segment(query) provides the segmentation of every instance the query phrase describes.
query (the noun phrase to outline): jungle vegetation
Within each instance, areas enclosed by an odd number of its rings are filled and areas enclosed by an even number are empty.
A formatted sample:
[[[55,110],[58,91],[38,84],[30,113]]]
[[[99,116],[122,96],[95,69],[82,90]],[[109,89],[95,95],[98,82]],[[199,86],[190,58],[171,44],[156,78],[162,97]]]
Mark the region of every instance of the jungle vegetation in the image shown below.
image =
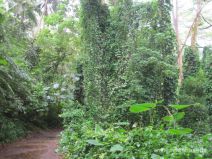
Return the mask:
[[[185,43],[180,40],[177,11],[177,4],[170,0],[152,0],[148,1],[118,0],[105,1],[101,0],[83,0],[79,1],[67,0],[44,1],[26,0],[0,0],[0,144],[11,142],[25,135],[36,128],[47,128],[64,127],[61,134],[59,151],[68,159],[210,159],[212,155],[211,148],[212,136],[211,132],[212,112],[212,49],[211,45],[203,46],[198,45],[198,31],[203,28],[210,38],[209,30],[212,25],[212,20],[205,18],[201,12],[205,6],[209,5],[211,1],[199,0],[192,2],[196,7],[196,16],[191,27]],[[174,20],[171,15],[176,12]],[[186,43],[191,39],[191,44]]]

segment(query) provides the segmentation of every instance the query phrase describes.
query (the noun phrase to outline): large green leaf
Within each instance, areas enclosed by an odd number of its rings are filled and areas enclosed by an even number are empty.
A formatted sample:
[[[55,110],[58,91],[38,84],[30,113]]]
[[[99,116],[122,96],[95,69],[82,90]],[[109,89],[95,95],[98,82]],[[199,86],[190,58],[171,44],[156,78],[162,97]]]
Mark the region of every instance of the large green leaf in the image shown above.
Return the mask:
[[[156,104],[154,103],[143,103],[145,104],[140,104],[132,105],[130,108],[130,112],[134,113],[138,113],[147,111],[156,107]]]
[[[166,116],[162,118],[164,119],[162,120],[169,122],[174,121],[174,116]]]
[[[185,112],[181,112],[177,113],[173,115],[175,120],[178,121],[184,118],[185,114]]]
[[[164,159],[164,158],[156,154],[152,154],[151,157],[151,159]]]
[[[178,121],[184,118],[185,114],[184,112],[178,112],[180,113],[176,113],[172,115],[163,117],[163,120],[168,122],[177,121]]]
[[[171,107],[176,109],[179,110],[184,109],[191,106],[192,105],[171,105]]]
[[[0,65],[7,65],[8,63],[5,59],[0,56]]]
[[[110,150],[110,152],[112,152],[123,151],[123,147],[119,144],[115,144],[117,145],[112,146]]]
[[[181,135],[190,134],[193,130],[189,128],[181,128],[179,129],[171,129],[167,130],[168,133],[174,135]]]
[[[118,123],[114,123],[114,125],[123,126],[127,126],[131,124],[128,122],[116,122]]]
[[[88,143],[91,145],[99,146],[104,145],[100,143],[96,140],[87,140],[87,144]]]
[[[205,143],[210,142],[212,141],[212,134],[211,133],[203,136],[203,140]]]

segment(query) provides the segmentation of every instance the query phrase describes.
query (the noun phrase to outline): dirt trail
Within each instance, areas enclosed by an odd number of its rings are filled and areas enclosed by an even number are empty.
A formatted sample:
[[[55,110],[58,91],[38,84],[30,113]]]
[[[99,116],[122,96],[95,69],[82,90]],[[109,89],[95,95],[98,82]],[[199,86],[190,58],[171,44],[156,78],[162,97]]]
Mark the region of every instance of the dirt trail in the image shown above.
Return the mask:
[[[53,130],[49,131],[44,131],[37,133],[34,134],[27,138],[20,141],[18,141],[14,143],[6,145],[4,148],[0,147],[0,159],[61,159],[61,156],[58,155],[55,151],[55,150],[57,147],[58,143],[58,139],[59,131],[57,130]]]

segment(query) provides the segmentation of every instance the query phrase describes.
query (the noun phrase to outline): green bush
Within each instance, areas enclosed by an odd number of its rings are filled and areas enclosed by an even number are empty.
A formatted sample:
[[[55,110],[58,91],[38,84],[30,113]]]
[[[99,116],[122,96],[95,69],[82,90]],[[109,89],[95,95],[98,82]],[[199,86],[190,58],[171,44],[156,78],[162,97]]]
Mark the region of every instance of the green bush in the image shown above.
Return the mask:
[[[209,119],[208,108],[205,106],[200,104],[196,104],[192,106],[185,109],[184,110],[184,111],[186,114],[182,121],[180,123],[182,126],[190,128],[194,130],[196,134],[197,133],[200,134],[204,134],[210,131],[209,125]]]
[[[196,47],[195,50],[190,47],[186,47],[188,48],[185,48],[184,63],[183,61],[184,65],[184,77],[185,79],[190,76],[195,76],[198,71],[199,71],[200,67],[200,62],[199,58],[200,59],[198,55],[199,55],[198,50]]]
[[[71,124],[72,128],[74,128],[80,127],[82,126],[78,124],[82,122],[83,122],[85,118],[85,112],[82,108],[82,105],[77,102],[71,101],[67,101],[69,102],[65,102],[63,103],[62,114],[60,116],[63,120],[63,124],[66,128],[66,126],[70,126]]]
[[[185,79],[182,87],[180,92],[180,96],[179,99],[181,103],[185,103],[190,104],[198,103],[205,104],[205,97],[206,99],[205,88],[206,78],[205,74],[203,70],[199,70],[199,72],[194,76],[190,76]]]
[[[166,131],[162,130],[155,130],[151,127],[141,128],[135,128],[129,131],[127,131],[120,127],[111,127],[107,129],[103,129],[98,125],[94,126],[91,122],[81,123],[81,130],[76,132],[67,128],[62,134],[61,145],[61,151],[65,154],[65,158],[70,159],[116,159],[142,159],[140,158],[147,159],[180,159],[209,158],[210,152],[209,150],[211,137],[196,138],[192,135],[179,135],[175,136],[171,135]]]
[[[11,141],[15,140],[20,137],[24,136],[26,133],[26,129],[23,122],[22,122],[18,120],[12,119],[14,120],[4,117],[1,113],[0,115],[0,144],[7,143]]]
[[[64,123],[66,127],[61,136],[60,151],[64,153],[67,159],[111,159],[132,159],[136,158],[151,159],[166,159],[170,158],[175,159],[184,159],[209,158],[210,154],[210,142],[212,138],[210,134],[202,137],[191,134],[192,128],[199,133],[206,132],[206,127],[200,127],[200,124],[206,123],[207,115],[206,117],[207,111],[204,106],[198,105],[193,106],[187,105],[173,105],[166,107],[170,114],[162,118],[160,124],[157,129],[152,126],[142,127],[134,123],[133,126],[127,127],[129,123],[125,122],[112,124],[107,127],[106,125],[101,123],[104,127],[104,128],[92,120],[86,119],[86,113],[82,110],[81,106],[75,102],[69,104],[72,105],[65,105],[63,114],[60,116],[64,118]],[[135,104],[129,107],[130,112],[136,114],[152,112],[158,107],[156,103],[145,103],[141,104]],[[181,128],[182,125],[190,127],[191,128]],[[191,116],[186,116],[189,111]],[[190,124],[190,118],[193,125]],[[173,108],[173,112],[169,111]]]

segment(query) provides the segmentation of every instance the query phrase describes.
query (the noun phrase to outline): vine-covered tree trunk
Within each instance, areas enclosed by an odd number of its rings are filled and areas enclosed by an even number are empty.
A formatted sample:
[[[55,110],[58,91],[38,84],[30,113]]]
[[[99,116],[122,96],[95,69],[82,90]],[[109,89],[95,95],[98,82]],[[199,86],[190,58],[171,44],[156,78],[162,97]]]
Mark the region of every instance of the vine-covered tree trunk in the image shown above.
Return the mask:
[[[209,114],[212,115],[212,50],[210,48],[206,47],[205,46],[203,53],[204,54],[203,59],[204,68],[206,75],[207,79],[206,86],[206,104],[209,110]]]
[[[84,67],[84,73],[85,95],[85,102],[88,106],[90,111],[94,112],[99,117],[109,109],[110,101],[108,83],[111,72],[111,57],[107,47],[108,47],[107,42],[108,37],[107,33],[107,29],[109,25],[108,20],[109,12],[107,7],[99,0],[81,0],[82,10],[82,23],[83,33],[82,37],[84,46],[83,45],[86,56]],[[99,112],[100,107],[103,111]]]
[[[194,49],[190,47],[188,47],[185,49],[184,58],[184,78],[188,78],[186,77],[191,76],[197,75],[195,74],[199,71],[200,67],[200,64],[199,59],[197,47],[196,50],[192,50]]]
[[[159,48],[163,57],[165,63],[166,61],[167,65],[166,67],[170,67],[172,71],[165,71],[164,73],[164,77],[163,88],[162,93],[165,106],[175,102],[176,94],[176,77],[175,58],[175,51],[176,53],[175,47],[176,47],[174,31],[172,27],[170,14],[171,6],[170,0],[158,0],[159,10],[159,32],[164,34],[165,37],[164,38]]]

